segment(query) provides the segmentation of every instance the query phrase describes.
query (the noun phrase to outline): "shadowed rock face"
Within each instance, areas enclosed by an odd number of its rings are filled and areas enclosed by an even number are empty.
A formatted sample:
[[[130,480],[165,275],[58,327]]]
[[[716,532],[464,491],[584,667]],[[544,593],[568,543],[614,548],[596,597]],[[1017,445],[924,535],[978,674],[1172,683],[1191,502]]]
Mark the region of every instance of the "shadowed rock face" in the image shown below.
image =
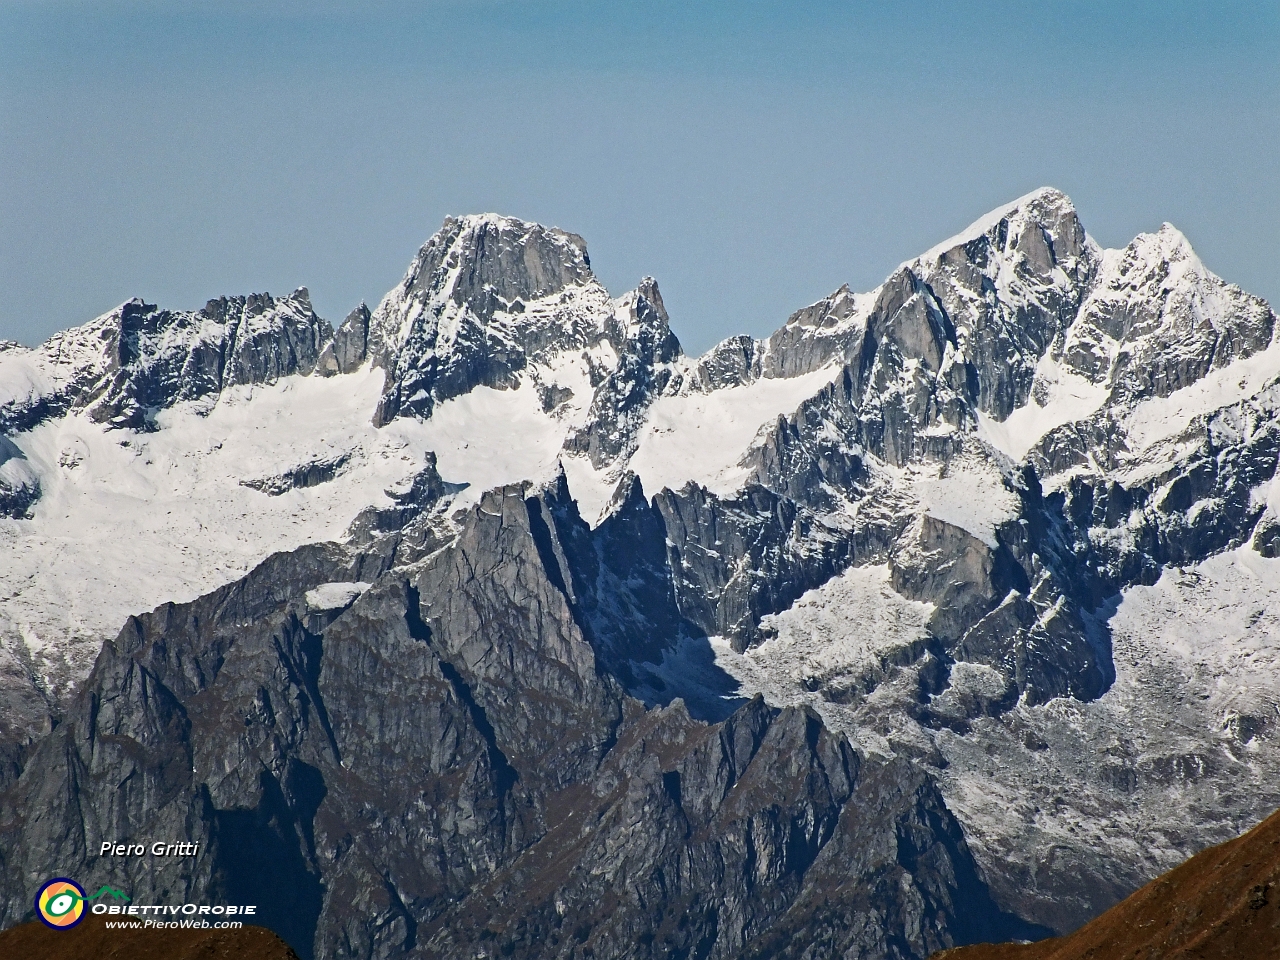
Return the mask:
[[[605,467],[635,450],[637,434],[651,403],[669,384],[672,376],[671,363],[681,356],[680,344],[670,330],[668,317],[656,281],[646,277],[637,289],[626,298],[624,309],[614,314],[604,329],[605,337],[620,353],[618,365],[595,391],[585,427],[566,440],[566,452],[586,454],[596,468]]]
[[[956,824],[930,779],[907,762],[860,756],[808,710],[768,708],[758,697],[718,724],[693,719],[681,701],[650,709],[628,696],[606,668],[618,655],[590,632],[581,565],[563,542],[586,531],[566,501],[511,487],[491,494],[460,521],[453,540],[410,566],[391,566],[411,517],[366,521],[368,550],[320,546],[274,557],[241,581],[197,601],[135,618],[104,651],[67,718],[42,744],[3,800],[3,924],[29,916],[31,886],[56,873],[127,890],[136,902],[215,898],[259,904],[258,921],[280,933],[303,957],[451,957],[486,952],[525,957],[791,956],[804,933],[808,956],[922,957],[941,946],[1025,929],[991,905]],[[148,860],[97,857],[100,841],[152,837],[198,841],[198,857]],[[322,582],[373,582],[347,608],[310,611],[303,596]],[[441,492],[424,482],[422,509]]]

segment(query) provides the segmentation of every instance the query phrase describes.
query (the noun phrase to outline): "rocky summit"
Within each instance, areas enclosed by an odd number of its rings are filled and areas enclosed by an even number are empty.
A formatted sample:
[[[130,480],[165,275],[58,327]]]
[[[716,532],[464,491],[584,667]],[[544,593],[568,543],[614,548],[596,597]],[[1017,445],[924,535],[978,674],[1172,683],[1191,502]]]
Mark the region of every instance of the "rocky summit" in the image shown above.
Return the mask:
[[[794,314],[769,338],[732,337],[696,359],[683,353],[654,279],[615,299],[596,279],[581,236],[495,214],[448,219],[376,308],[360,305],[336,328],[313,313],[307,293],[220,298],[189,314],[134,301],[36,348],[0,344],[0,924],[30,920],[34,890],[53,875],[129,891],[137,902],[254,902],[257,918],[305,958],[497,957],[922,958],[953,945],[1065,935],[1196,852],[1250,828],[1280,805],[1280,351],[1271,306],[1213,275],[1172,225],[1109,251],[1090,238],[1067,196],[1044,188],[999,209],[895,271],[870,293],[841,289]],[[102,844],[197,843],[186,857],[109,857]]]

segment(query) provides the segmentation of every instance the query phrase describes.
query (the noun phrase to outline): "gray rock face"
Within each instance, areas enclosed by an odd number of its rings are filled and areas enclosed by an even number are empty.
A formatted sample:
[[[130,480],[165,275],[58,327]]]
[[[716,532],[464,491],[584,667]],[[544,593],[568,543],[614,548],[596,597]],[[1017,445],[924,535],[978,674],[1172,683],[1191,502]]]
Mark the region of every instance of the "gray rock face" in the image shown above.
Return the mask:
[[[758,377],[760,372],[759,343],[749,336],[735,336],[727,339],[718,344],[699,360],[692,380],[701,391],[708,392],[725,387],[745,385]]]
[[[939,437],[969,430],[980,412],[1002,421],[1029,396],[1038,362],[1059,334],[1071,323],[1095,273],[1097,253],[1086,244],[1084,233],[1067,198],[1056,191],[1041,191],[1010,210],[975,237],[900,268],[881,288],[868,312],[854,378],[863,444],[889,463],[901,465],[923,455],[940,453]]]
[[[791,956],[803,938],[806,956],[920,957],[958,941],[1033,932],[992,906],[957,827],[928,778],[905,763],[859,756],[808,710],[771,710],[757,698],[717,725],[698,722],[679,703],[648,709],[622,692],[579,624],[573,575],[549,528],[575,528],[570,501],[507,487],[459,519],[453,540],[409,567],[392,567],[393,540],[375,536],[365,552],[328,544],[274,557],[241,581],[201,599],[136,618],[106,648],[64,722],[41,744],[19,780],[3,797],[0,922],[13,923],[31,911],[26,888],[54,870],[126,889],[137,903],[175,899],[257,903],[257,919],[281,933],[305,957],[448,957],[486,952],[528,957]],[[147,861],[97,856],[101,841],[154,837],[198,841],[198,856]],[[358,581],[373,583],[346,608],[311,611],[304,596],[324,583]],[[441,493],[426,475],[421,492],[426,505]]]
[[[341,373],[350,373],[362,366],[368,356],[369,330],[371,315],[367,305],[362,303],[351,312],[335,332],[332,341],[326,345],[316,363],[316,371],[325,377]]]
[[[20,448],[0,434],[0,515],[17,519],[26,516],[30,508],[40,498],[41,490],[38,475],[32,470]]]
[[[760,363],[761,371],[769,376],[784,377],[800,375],[818,369],[836,356],[847,362],[853,360],[855,344],[849,336],[850,328],[856,324],[860,315],[858,298],[844,285],[831,296],[793,314],[784,326],[767,339]]]
[[[1099,268],[1099,253],[1088,241],[1070,200],[1058,191],[1044,190],[1030,196],[977,237],[940,254],[935,263],[926,255],[921,279],[928,285],[956,332],[956,346],[968,369],[978,376],[966,398],[979,410],[1000,421],[1028,400],[1037,362],[1066,328],[1072,324]]]
[[[442,228],[420,252],[406,289],[420,298],[444,289],[441,283],[449,271],[458,270],[457,278],[447,288],[450,297],[456,306],[468,305],[482,321],[491,320],[496,312],[517,302],[527,303],[561,291],[571,285],[580,285],[592,279],[585,242],[575,234],[500,217],[448,219]]]

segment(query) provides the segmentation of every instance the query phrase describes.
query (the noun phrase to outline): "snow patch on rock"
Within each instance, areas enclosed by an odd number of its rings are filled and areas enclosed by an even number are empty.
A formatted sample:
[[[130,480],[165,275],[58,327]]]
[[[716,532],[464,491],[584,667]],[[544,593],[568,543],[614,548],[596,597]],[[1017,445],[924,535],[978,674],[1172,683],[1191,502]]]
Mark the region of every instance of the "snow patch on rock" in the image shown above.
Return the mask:
[[[878,752],[885,752],[884,744],[854,721],[852,711],[817,692],[820,687],[843,689],[852,699],[865,692],[897,661],[915,659],[928,635],[927,623],[934,610],[933,604],[907,600],[893,589],[887,564],[851,568],[820,587],[805,593],[787,611],[762,618],[761,629],[770,638],[742,653],[735,652],[726,638],[711,638],[717,665],[739,682],[741,696],[763,695],[767,702],[780,707],[807,704],[819,711],[830,725]]]
[[[1155,397],[1137,404],[1127,418],[1125,425],[1131,450],[1139,452],[1160,441],[1180,434],[1196,419],[1251,398],[1280,382],[1280,343],[1274,343],[1265,350],[1209,373],[1200,380],[1165,397]]]
[[[1094,384],[1084,377],[1064,368],[1056,359],[1046,353],[1037,366],[1035,383],[1027,403],[1017,408],[1003,421],[998,422],[982,411],[977,412],[981,435],[994,447],[1016,461],[1020,461],[1041,438],[1059,426],[1086,419],[1099,410],[1106,400],[1108,391],[1105,385]]]
[[[664,488],[676,490],[692,479],[720,495],[729,495],[742,487],[751,473],[741,462],[762,428],[773,424],[779,416],[792,413],[802,402],[819,392],[839,375],[841,367],[833,364],[801,376],[790,378],[761,378],[747,385],[724,388],[707,393],[692,392],[660,397],[653,405],[638,447],[628,467],[640,477],[646,491],[652,494]]]
[[[306,592],[304,599],[310,611],[321,612],[344,609],[371,587],[370,583],[359,581],[353,582],[330,582],[322,584]]]
[[[997,545],[996,530],[1004,522],[1017,516],[1020,505],[1019,498],[1004,484],[1001,473],[992,466],[973,460],[967,460],[944,466],[912,472],[911,488],[924,513],[963,529],[993,548]]]

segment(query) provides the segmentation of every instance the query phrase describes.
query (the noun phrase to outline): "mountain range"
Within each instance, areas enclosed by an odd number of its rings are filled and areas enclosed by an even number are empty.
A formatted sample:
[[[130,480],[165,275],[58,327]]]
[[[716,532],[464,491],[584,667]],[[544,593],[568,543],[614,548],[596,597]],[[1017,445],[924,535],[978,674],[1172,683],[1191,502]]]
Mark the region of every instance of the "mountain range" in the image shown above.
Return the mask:
[[[448,219],[374,310],[360,304],[336,329],[313,312],[307,292],[223,298],[186,313],[133,300],[36,348],[0,343],[0,924],[21,922],[42,879],[65,875],[154,895],[229,896],[263,905],[263,921],[306,957],[920,957],[953,944],[1068,933],[1203,847],[1230,839],[1280,806],[1280,486],[1280,347],[1271,306],[1213,275],[1172,225],[1108,251],[1088,236],[1067,196],[1045,188],[1014,201],[899,268],[867,294],[843,288],[792,315],[770,338],[731,337],[696,359],[683,354],[654,279],[612,299],[577,235],[495,214]],[[133,862],[97,856],[102,841],[152,837],[201,843],[191,861]]]

